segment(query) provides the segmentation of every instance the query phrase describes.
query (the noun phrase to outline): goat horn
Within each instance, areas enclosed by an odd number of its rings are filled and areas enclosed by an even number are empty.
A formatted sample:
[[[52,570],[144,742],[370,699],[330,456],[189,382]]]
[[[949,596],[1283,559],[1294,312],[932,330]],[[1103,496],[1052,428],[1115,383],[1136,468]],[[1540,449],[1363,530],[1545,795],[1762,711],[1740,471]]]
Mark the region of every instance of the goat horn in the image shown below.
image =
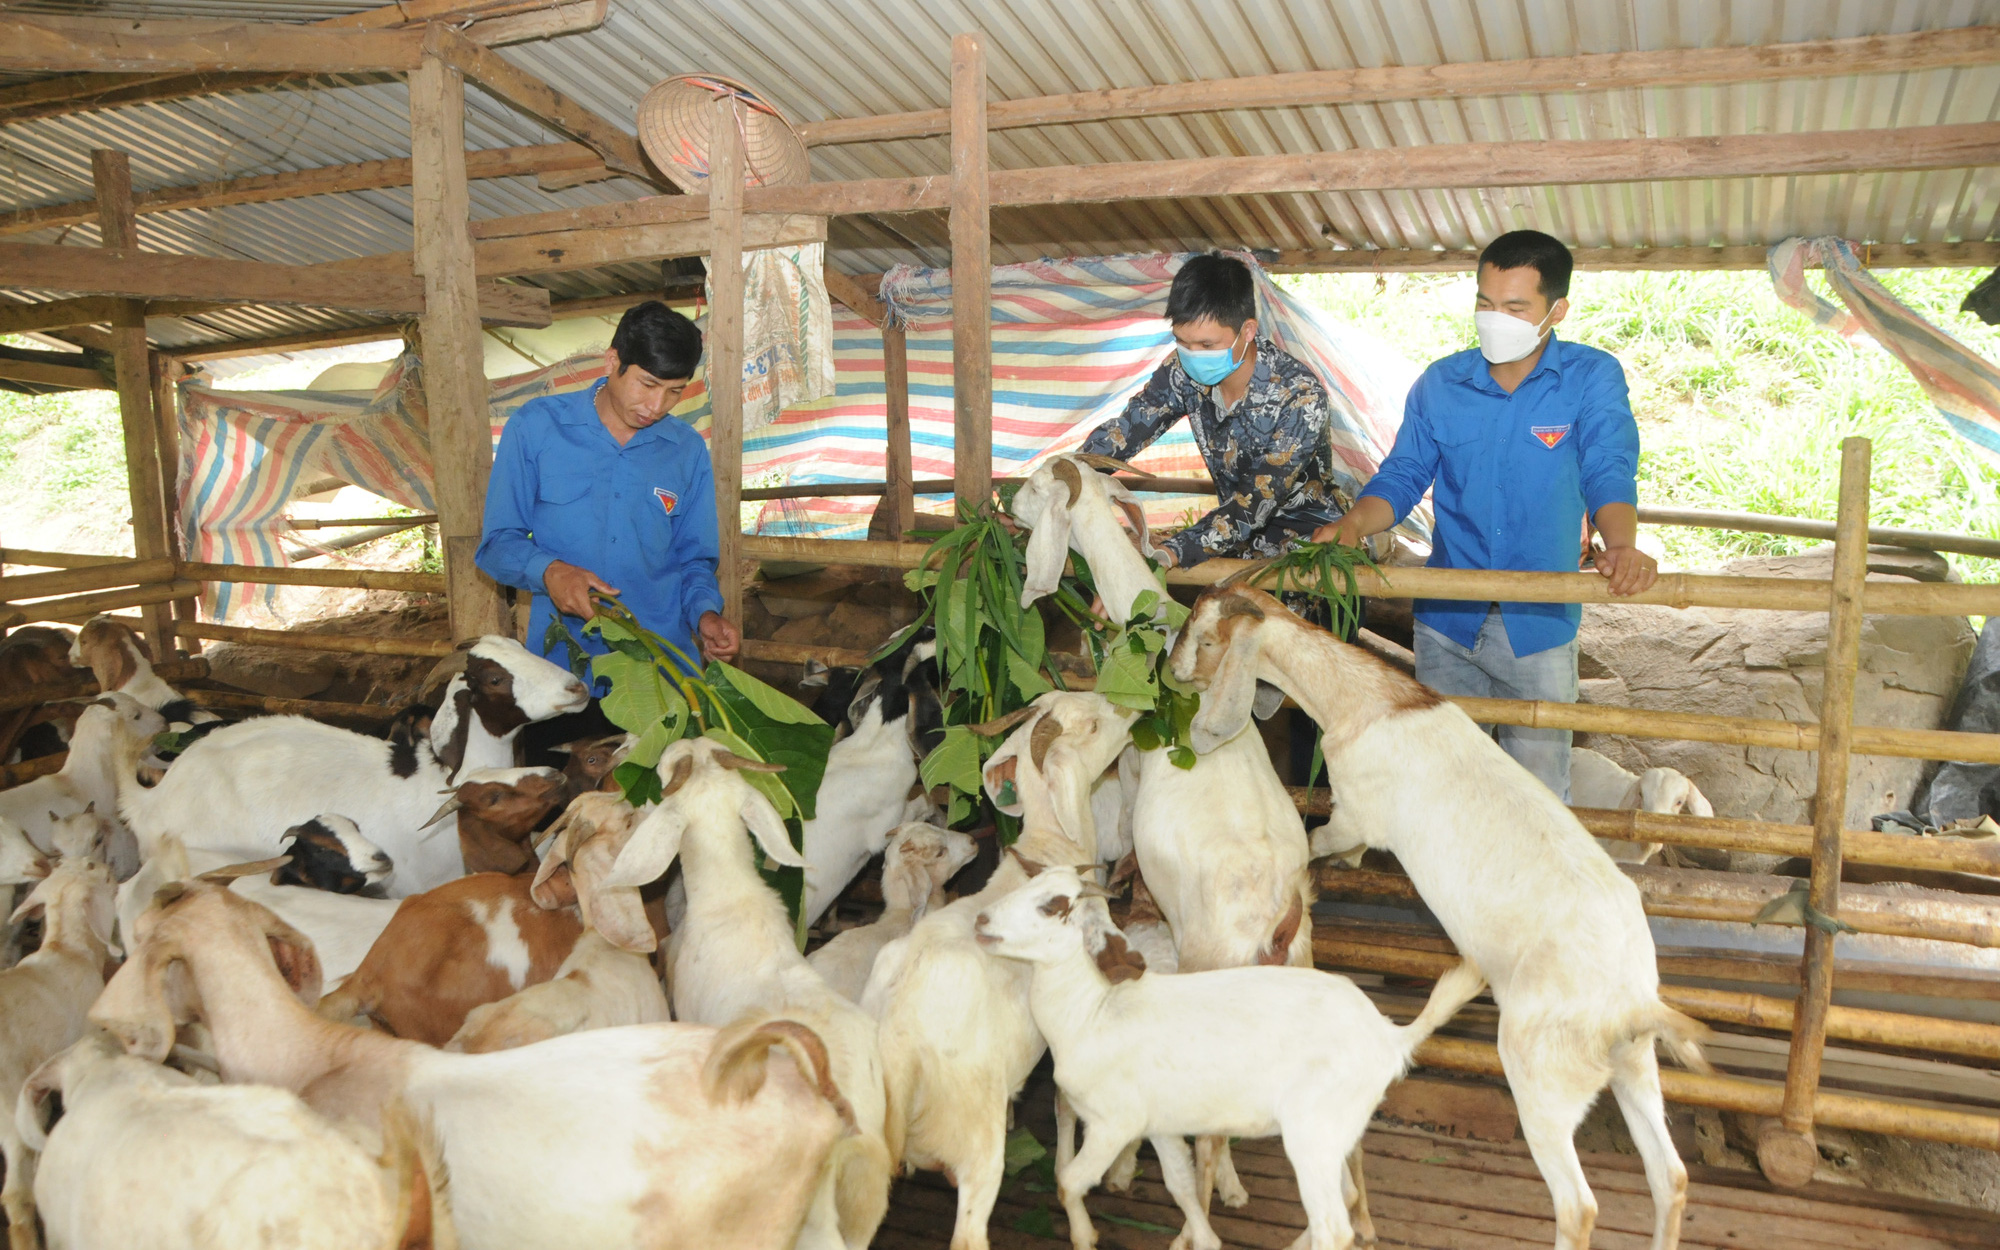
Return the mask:
[[[1031,705],[1020,708],[988,721],[967,726],[971,733],[984,737],[994,737],[1005,733],[1041,710]]]
[[[1231,574],[1216,585],[1216,590],[1224,590],[1247,585],[1253,585],[1265,575],[1276,562],[1275,559],[1264,559],[1251,563]]]
[[[713,757],[716,763],[727,769],[768,773],[783,773],[787,766],[779,763],[762,761],[746,758],[727,750],[721,750],[714,753]]]
[[[240,878],[273,872],[293,861],[291,855],[283,855],[273,858],[224,866],[200,874],[197,879],[202,881],[220,884]]]
[[[1068,505],[1074,505],[1080,497],[1082,491],[1081,470],[1069,459],[1058,459],[1052,462],[1053,475],[1064,483],[1069,493]]]
[[[177,881],[164,884],[154,891],[152,906],[156,908],[163,908],[177,901],[186,893],[186,882]]]
[[[1139,470],[1124,460],[1109,456],[1092,453],[1073,453],[1071,458],[1098,470],[1127,472],[1142,475]]]
[[[1111,892],[1092,882],[1084,881],[1081,885],[1079,893],[1081,897],[1108,899],[1114,897]]]
[[[1061,724],[1052,718],[1043,717],[1034,727],[1031,733],[1030,746],[1031,757],[1036,769],[1042,768],[1045,756],[1050,747],[1063,732]]]
[[[1007,853],[1012,856],[1030,878],[1039,875],[1046,866],[1029,859],[1013,846],[1007,847]]]
[[[1260,620],[1265,619],[1265,613],[1259,606],[1245,599],[1233,596],[1226,599],[1221,606],[1218,613],[1218,619],[1227,619],[1240,616]]]
[[[458,810],[463,806],[462,800],[458,798],[455,790],[444,790],[439,793],[452,795],[420,828],[428,829],[437,824]]]
[[[675,764],[663,788],[662,797],[669,797],[677,793],[687,781],[691,775],[694,763],[692,755],[683,755]]]

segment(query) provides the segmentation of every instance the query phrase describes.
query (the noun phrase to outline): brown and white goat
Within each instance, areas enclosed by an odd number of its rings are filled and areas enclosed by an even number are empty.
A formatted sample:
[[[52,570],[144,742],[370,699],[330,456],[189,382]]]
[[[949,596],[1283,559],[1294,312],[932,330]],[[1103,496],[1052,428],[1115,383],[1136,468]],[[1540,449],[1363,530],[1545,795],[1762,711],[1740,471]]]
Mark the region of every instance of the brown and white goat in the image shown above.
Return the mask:
[[[536,869],[538,862],[530,845],[534,831],[548,813],[566,801],[569,785],[564,775],[551,768],[525,767],[470,771],[426,825],[435,826],[448,815],[456,814],[456,831],[467,874],[495,872],[511,875]]]
[[[458,1032],[471,1008],[503,999],[528,986],[549,980],[569,955],[583,929],[573,912],[544,910],[529,899],[530,877],[481,872],[404,900],[355,972],[319,1003],[320,1014],[333,1021],[365,1016],[394,1036],[441,1046]]]
[[[133,954],[90,1012],[132,1054],[159,1062],[170,1051],[178,1025],[200,1018],[209,1030],[220,1075],[226,1083],[271,1085],[300,1094],[313,1109],[379,1133],[384,1110],[400,1099],[439,1136],[449,1174],[453,1221],[464,1250],[578,1250],[643,1245],[660,1250],[782,1250],[795,1244],[823,1160],[854,1127],[818,1037],[794,1021],[759,1016],[721,1031],[675,1023],[595,1030],[489,1055],[454,1054],[317,1017],[302,1004],[318,997],[319,969],[308,940],[266,910],[210,883],[196,881],[171,891],[140,918]],[[772,1049],[784,1049],[793,1063],[766,1063]]]

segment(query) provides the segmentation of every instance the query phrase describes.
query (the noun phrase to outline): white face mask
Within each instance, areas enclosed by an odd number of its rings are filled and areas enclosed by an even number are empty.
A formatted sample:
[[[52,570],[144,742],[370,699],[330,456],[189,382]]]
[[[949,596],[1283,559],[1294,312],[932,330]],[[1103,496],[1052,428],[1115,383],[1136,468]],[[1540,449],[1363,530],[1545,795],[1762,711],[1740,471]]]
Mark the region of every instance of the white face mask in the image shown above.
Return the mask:
[[[1534,326],[1504,312],[1483,310],[1475,312],[1474,319],[1479,348],[1485,359],[1493,364],[1509,363],[1520,360],[1534,351],[1542,339],[1549,318]],[[1548,316],[1555,316],[1553,307]]]

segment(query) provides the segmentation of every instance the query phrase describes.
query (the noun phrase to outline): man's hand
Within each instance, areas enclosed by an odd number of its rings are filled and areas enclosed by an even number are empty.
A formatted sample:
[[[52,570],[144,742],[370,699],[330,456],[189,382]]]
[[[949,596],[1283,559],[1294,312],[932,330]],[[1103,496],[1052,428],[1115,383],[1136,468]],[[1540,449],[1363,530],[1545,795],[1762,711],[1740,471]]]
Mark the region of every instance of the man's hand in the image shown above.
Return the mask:
[[[1312,541],[1319,543],[1334,541],[1347,546],[1359,546],[1370,536],[1392,528],[1396,521],[1393,510],[1387,501],[1375,496],[1363,495],[1349,511],[1335,522],[1320,527],[1313,532]]]
[[[698,623],[699,642],[705,659],[727,662],[735,660],[740,648],[741,638],[739,629],[724,617],[712,610],[703,614]]]
[[[1608,580],[1610,593],[1617,596],[1633,595],[1649,588],[1657,581],[1657,564],[1654,558],[1633,546],[1609,547],[1597,553],[1594,564],[1596,571]]]
[[[589,595],[592,590],[615,596],[620,592],[588,570],[560,561],[554,561],[548,566],[544,575],[544,585],[554,605],[560,613],[588,620],[597,613]]]

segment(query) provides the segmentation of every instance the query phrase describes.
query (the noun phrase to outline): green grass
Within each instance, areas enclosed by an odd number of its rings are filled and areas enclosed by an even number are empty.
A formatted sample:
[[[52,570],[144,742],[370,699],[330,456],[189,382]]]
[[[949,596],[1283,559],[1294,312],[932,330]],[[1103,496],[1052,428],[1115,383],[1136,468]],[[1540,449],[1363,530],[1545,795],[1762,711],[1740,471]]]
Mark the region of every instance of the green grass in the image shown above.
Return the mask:
[[[115,394],[105,391],[71,392],[32,397],[0,390],[0,526],[10,546],[67,548],[92,552],[130,550],[129,507],[120,422]]]
[[[1578,273],[1573,282],[1564,336],[1613,352],[1624,363],[1643,443],[1639,487],[1642,503],[1833,519],[1837,506],[1840,442],[1857,434],[1873,440],[1872,523],[2000,538],[2000,467],[1950,431],[1899,360],[1865,340],[1850,343],[1779,302],[1764,271],[1679,273]],[[1472,345],[1470,275],[1343,275],[1291,276],[1280,281],[1308,301],[1381,336],[1422,362]],[[1969,270],[1889,270],[1877,275],[1899,298],[1988,359],[2000,359],[2000,331],[1956,310],[1958,302],[1983,274]],[[1793,553],[1816,545],[1816,540],[1665,527],[1658,531],[1673,562],[1689,568],[1711,567],[1747,555]],[[2000,561],[1951,557],[1968,580],[2000,580]]]

